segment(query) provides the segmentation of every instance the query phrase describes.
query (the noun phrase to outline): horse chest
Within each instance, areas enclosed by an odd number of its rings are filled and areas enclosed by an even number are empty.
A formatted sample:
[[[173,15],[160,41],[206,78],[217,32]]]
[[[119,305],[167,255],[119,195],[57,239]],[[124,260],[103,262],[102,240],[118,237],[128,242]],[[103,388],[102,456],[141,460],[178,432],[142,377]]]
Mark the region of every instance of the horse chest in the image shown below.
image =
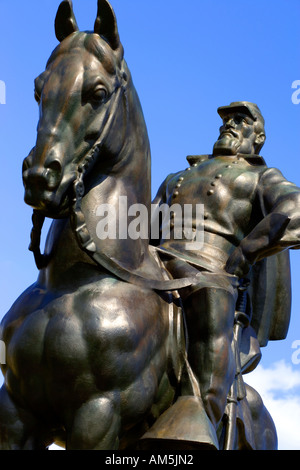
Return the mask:
[[[33,395],[38,402],[44,400],[46,395],[51,395],[53,401],[65,402],[61,394],[69,394],[71,390],[76,390],[76,399],[81,400],[98,391],[108,392],[119,387],[125,389],[135,383],[140,374],[151,369],[151,361],[159,354],[164,358],[160,352],[167,332],[167,325],[163,318],[157,317],[159,303],[155,295],[150,296],[148,303],[142,302],[144,292],[140,291],[140,305],[132,294],[132,287],[108,278],[101,282],[82,287],[75,292],[61,295],[53,295],[41,292],[31,296],[31,303],[27,301],[27,311],[14,312],[14,321],[8,324],[4,333],[9,338],[8,353],[8,364],[13,376],[18,378],[26,389],[26,394]],[[118,290],[118,296],[114,296],[114,290]]]

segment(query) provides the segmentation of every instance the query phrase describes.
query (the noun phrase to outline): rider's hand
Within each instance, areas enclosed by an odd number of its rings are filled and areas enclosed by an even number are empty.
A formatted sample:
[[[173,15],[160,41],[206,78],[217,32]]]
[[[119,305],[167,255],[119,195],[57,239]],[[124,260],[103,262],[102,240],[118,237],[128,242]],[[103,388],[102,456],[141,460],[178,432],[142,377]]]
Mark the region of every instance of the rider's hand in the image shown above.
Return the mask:
[[[242,249],[240,246],[236,248],[228,259],[225,268],[226,272],[230,274],[235,275],[240,278],[244,277],[248,273],[251,266],[250,262],[247,259],[243,253]]]

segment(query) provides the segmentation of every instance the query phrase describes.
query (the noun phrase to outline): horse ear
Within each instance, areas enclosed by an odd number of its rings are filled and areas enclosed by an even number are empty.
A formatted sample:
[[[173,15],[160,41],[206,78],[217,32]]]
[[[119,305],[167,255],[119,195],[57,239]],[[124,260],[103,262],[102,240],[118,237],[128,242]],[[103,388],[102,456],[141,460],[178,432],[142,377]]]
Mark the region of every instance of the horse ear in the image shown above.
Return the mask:
[[[94,28],[94,32],[102,37],[108,42],[112,49],[116,50],[120,46],[120,41],[116,19],[115,14],[111,5],[107,0],[98,0],[98,10]]]
[[[55,21],[55,31],[57,39],[61,42],[67,37],[74,32],[79,30],[75,17],[73,10],[72,0],[65,0],[61,2],[61,3],[58,9]]]

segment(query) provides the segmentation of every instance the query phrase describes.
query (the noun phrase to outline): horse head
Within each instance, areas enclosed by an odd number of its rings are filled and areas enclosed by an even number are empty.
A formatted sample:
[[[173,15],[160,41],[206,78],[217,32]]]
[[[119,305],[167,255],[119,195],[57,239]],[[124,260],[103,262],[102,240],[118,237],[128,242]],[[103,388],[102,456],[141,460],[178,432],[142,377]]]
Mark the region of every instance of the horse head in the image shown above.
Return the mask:
[[[48,217],[59,218],[68,216],[72,194],[70,190],[78,175],[78,171],[86,173],[92,162],[100,155],[104,166],[112,165],[112,159],[119,154],[124,142],[127,106],[126,97],[126,86],[129,79],[129,73],[123,57],[123,48],[119,38],[115,15],[109,3],[105,0],[98,0],[98,12],[93,32],[80,32],[73,12],[71,0],[64,0],[60,5],[56,16],[55,25],[56,36],[60,43],[50,56],[44,72],[35,79],[35,97],[39,105],[39,118],[36,144],[23,163],[23,181],[25,189],[25,202]]]
[[[56,37],[60,42],[49,58],[45,71],[35,79],[35,97],[39,105],[39,118],[36,145],[23,162],[23,181],[25,189],[25,202],[34,209],[33,224],[30,249],[34,254],[39,269],[47,265],[45,257],[41,257],[39,248],[42,225],[45,217],[56,219],[70,219],[73,231],[81,248],[85,250],[89,246],[88,254],[103,253],[101,263],[107,268],[104,257],[117,259],[131,269],[136,269],[149,258],[149,234],[136,240],[125,237],[103,240],[97,234],[97,208],[102,204],[114,205],[117,225],[127,214],[117,202],[125,195],[129,208],[137,204],[149,209],[151,204],[151,161],[149,139],[141,105],[125,60],[123,47],[120,41],[115,14],[107,0],[98,0],[97,18],[92,32],[79,32],[71,0],[65,0],[60,4],[55,21]],[[146,212],[148,226],[150,211]]]

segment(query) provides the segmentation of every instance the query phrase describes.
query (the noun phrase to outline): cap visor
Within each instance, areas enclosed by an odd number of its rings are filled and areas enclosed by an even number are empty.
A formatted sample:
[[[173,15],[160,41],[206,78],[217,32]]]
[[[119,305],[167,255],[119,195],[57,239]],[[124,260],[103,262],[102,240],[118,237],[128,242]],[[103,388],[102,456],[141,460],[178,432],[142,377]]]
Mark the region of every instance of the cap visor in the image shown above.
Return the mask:
[[[229,114],[236,113],[242,113],[247,115],[253,119],[254,120],[256,120],[256,117],[254,116],[253,115],[247,106],[239,104],[240,105],[223,106],[218,108],[218,114],[223,118]]]

